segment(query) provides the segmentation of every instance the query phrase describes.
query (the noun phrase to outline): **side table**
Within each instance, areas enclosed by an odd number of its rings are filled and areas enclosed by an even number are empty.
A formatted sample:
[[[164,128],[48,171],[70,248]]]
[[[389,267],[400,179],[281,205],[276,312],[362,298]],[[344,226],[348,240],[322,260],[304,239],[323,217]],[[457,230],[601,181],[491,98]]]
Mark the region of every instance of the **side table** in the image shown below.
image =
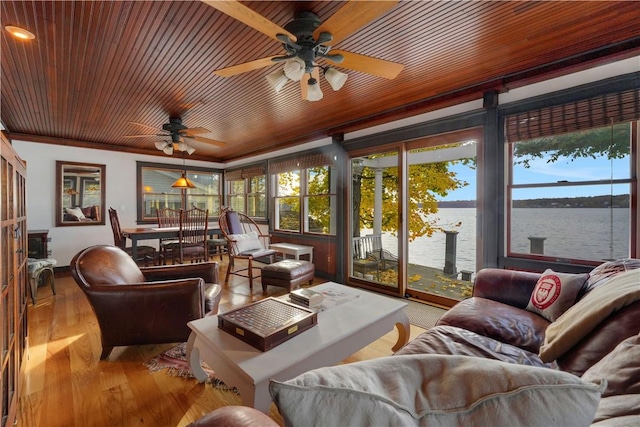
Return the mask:
[[[290,255],[294,256],[296,260],[300,260],[300,255],[309,255],[309,262],[313,262],[313,246],[308,246],[290,243],[275,243],[269,245],[271,250],[272,249],[285,255]]]

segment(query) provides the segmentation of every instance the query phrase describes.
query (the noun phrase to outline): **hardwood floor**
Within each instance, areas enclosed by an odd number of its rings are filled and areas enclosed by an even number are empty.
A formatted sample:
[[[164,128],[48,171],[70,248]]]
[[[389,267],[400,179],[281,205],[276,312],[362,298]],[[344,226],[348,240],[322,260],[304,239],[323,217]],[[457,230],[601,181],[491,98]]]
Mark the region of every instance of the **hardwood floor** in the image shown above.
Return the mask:
[[[39,287],[35,306],[30,306],[28,312],[29,346],[20,396],[20,405],[16,427],[120,426],[184,426],[216,408],[227,405],[242,405],[241,398],[230,391],[221,391],[209,385],[198,384],[196,380],[173,377],[162,371],[150,373],[143,362],[171,347],[175,344],[120,347],[114,349],[107,361],[100,361],[100,334],[96,319],[84,295],[68,273],[56,273],[56,296],[52,295],[50,287]],[[221,310],[264,298],[259,281],[250,293],[247,280],[232,276],[231,283],[223,289]],[[346,359],[344,363],[391,355],[391,348],[397,337],[397,332],[393,331]],[[282,426],[282,420],[273,403],[269,415]],[[267,297],[285,294],[284,289],[269,287]],[[424,330],[412,326],[410,340]],[[220,275],[224,278],[226,259],[221,264]],[[314,284],[324,283],[324,279],[315,279]]]

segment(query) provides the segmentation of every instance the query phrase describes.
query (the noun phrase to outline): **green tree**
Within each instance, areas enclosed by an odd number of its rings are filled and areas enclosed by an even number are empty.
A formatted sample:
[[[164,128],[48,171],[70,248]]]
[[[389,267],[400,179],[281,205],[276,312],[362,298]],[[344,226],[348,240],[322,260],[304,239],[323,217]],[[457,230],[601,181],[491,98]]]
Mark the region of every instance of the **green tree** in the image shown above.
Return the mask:
[[[620,159],[630,154],[630,123],[621,123],[615,125],[533,139],[514,144],[513,154],[517,164],[521,164],[528,169],[532,160],[548,156],[547,163],[557,162],[560,157],[565,157],[572,161],[578,158],[590,157],[594,159],[605,155],[607,159]]]

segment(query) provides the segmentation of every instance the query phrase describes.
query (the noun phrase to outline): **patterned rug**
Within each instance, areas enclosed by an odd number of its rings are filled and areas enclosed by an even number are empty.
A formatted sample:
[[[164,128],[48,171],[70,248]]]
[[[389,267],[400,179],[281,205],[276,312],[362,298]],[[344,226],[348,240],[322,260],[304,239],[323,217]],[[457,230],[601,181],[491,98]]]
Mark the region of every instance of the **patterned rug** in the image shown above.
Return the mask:
[[[182,343],[174,347],[149,360],[144,364],[152,373],[161,370],[166,369],[168,375],[175,376],[187,379],[195,379],[186,360],[186,343]],[[216,377],[214,371],[205,363],[201,361],[201,365],[204,371],[208,374],[209,378],[206,382],[219,390],[232,391],[238,395],[238,391],[235,387],[230,388],[222,381]]]

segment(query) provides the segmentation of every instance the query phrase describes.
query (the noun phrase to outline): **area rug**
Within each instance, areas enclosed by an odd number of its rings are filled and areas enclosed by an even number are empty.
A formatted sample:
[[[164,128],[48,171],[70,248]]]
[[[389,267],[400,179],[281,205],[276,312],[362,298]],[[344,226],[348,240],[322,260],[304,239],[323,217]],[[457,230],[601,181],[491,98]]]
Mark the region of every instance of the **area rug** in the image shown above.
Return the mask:
[[[152,373],[160,370],[166,369],[168,375],[189,379],[195,379],[189,367],[186,357],[186,343],[182,343],[156,356],[149,360],[144,364]],[[232,391],[238,395],[238,390],[234,387],[228,387],[225,383],[215,376],[214,372],[205,362],[201,361],[201,365],[208,377],[207,383],[220,390]]]

